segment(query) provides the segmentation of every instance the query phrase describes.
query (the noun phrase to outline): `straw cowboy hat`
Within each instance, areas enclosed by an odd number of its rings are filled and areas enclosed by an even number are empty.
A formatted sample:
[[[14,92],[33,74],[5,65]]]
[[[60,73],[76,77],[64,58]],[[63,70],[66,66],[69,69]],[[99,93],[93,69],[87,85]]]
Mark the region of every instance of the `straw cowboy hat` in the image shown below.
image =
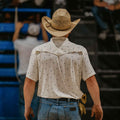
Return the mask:
[[[66,35],[71,32],[78,23],[79,23],[80,19],[74,20],[76,21],[71,22],[71,17],[69,13],[66,9],[60,9],[62,8],[58,9],[53,13],[52,19],[46,16],[42,17],[42,23],[45,29],[52,35],[56,37],[61,37]]]

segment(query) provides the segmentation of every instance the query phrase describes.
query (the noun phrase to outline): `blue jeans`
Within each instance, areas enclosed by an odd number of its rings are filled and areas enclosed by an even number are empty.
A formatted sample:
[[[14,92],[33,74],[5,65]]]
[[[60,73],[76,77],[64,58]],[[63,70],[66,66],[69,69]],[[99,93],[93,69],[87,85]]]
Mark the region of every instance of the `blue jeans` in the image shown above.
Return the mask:
[[[38,119],[36,120],[81,120],[80,114],[79,111],[78,102],[72,102],[64,101],[60,101],[52,99],[40,98],[40,102],[38,112]]]
[[[120,30],[120,17],[118,17],[120,13],[120,10],[111,11],[103,7],[100,7],[94,6],[92,9],[93,14],[96,20],[96,21],[100,27],[100,28],[104,30],[109,29],[109,25],[110,27],[113,23],[113,27],[114,25],[115,29]],[[109,23],[110,22],[112,23]]]

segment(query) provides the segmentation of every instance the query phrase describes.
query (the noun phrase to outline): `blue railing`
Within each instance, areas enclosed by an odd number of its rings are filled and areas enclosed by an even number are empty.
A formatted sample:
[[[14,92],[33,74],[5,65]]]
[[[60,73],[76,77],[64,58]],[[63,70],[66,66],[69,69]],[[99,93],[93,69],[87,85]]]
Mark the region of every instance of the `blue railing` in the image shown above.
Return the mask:
[[[16,72],[14,68],[0,68],[0,77],[5,77],[3,76],[10,77],[15,77],[16,76]]]
[[[4,64],[7,63],[15,63],[15,56],[13,55],[5,55],[7,54],[3,55],[5,54],[0,54],[0,63]]]
[[[39,12],[44,13],[45,11],[46,15],[46,16],[50,17],[51,15],[51,10],[49,9],[41,9],[27,8],[18,8],[17,11],[20,12]],[[15,12],[15,8],[5,8],[1,10],[4,12]]]
[[[7,50],[14,50],[14,47],[13,42],[9,41],[2,41],[1,39],[0,44],[0,51]]]
[[[46,13],[46,16],[51,17],[51,10],[49,9],[40,9],[26,8],[18,8],[19,9],[16,11],[20,12],[37,12]],[[15,30],[15,24],[13,23],[0,23],[0,32],[14,32]],[[24,25],[21,30],[20,32],[25,33],[27,33],[28,28],[28,24],[24,24]],[[15,8],[4,8],[6,9],[2,9],[2,12],[15,12]]]

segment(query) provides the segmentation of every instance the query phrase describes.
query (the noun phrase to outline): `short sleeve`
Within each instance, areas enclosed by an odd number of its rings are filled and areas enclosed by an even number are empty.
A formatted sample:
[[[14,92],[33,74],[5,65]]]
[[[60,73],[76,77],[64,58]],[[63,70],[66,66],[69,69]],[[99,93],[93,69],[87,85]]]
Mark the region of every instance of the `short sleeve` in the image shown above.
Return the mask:
[[[20,45],[20,44],[19,40],[15,40],[14,43],[14,47],[17,51],[19,49]]]
[[[96,74],[90,62],[87,51],[84,47],[83,55],[82,68],[82,79],[85,81],[90,77]]]
[[[16,50],[20,50],[21,48],[24,44],[22,39],[18,39],[14,41],[14,47]]]
[[[33,50],[30,57],[29,64],[27,71],[26,77],[27,77],[32,80],[36,82],[37,82],[39,78],[38,75],[38,67],[37,56],[34,50],[33,48]]]

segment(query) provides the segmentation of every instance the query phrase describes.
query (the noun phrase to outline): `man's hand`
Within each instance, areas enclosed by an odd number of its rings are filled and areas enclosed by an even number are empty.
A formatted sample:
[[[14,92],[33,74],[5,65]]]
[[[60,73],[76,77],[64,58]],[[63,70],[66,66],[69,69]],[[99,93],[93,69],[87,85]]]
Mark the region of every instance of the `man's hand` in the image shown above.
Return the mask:
[[[100,7],[107,7],[108,3],[107,3],[103,1],[101,3],[101,0],[94,0],[94,5]]]
[[[93,105],[92,110],[91,116],[92,118],[95,114],[95,120],[102,120],[103,116],[103,111],[101,105]]]
[[[115,9],[115,6],[113,5],[108,5],[107,8],[112,11],[116,10]]]
[[[26,120],[30,120],[30,116],[34,117],[34,114],[32,108],[30,106],[30,108],[26,110],[25,108],[25,112],[24,115]]]
[[[101,7],[107,7],[108,5],[109,4],[105,2],[101,2]]]
[[[20,29],[19,30],[23,27],[24,24],[21,22],[17,22],[16,25],[16,29]]]

